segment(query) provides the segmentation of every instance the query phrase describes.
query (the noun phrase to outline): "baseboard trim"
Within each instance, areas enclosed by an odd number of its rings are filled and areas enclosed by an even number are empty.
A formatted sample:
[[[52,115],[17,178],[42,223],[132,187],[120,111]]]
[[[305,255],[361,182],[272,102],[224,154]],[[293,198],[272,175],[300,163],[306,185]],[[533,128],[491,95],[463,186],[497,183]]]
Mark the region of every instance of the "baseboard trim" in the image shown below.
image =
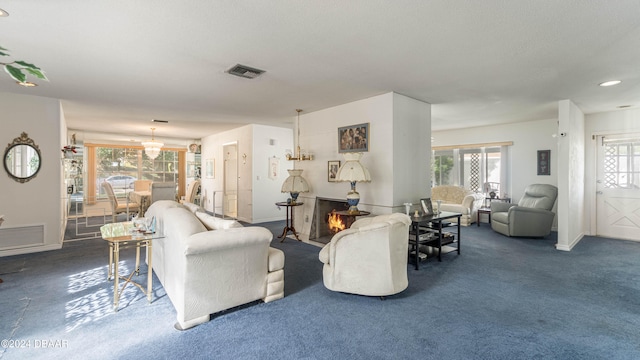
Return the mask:
[[[555,246],[557,250],[564,251],[571,251],[585,235],[583,231],[567,245],[557,243]]]

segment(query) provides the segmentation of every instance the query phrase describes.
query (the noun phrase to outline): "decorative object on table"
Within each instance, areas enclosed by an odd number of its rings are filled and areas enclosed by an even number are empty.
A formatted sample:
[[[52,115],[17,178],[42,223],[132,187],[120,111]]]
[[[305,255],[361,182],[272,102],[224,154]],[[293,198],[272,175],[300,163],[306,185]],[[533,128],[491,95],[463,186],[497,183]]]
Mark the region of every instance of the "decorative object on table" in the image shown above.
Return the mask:
[[[201,153],[200,148],[201,150],[201,145],[197,144],[194,140],[194,143],[192,143],[188,146],[189,152],[196,154],[200,154]]]
[[[47,81],[48,80],[42,69],[34,65],[21,60],[18,60],[10,62],[0,62],[4,67],[5,72],[20,85],[27,87],[33,87],[38,85],[32,82],[26,81],[27,75],[32,75],[39,79]],[[8,50],[0,46],[0,56],[10,56]]]
[[[537,175],[550,175],[550,154],[551,150],[538,150],[537,153]]]
[[[309,187],[307,181],[300,174],[304,171],[301,169],[288,169],[289,176],[284,182],[281,188],[281,193],[290,193],[291,197],[291,204],[295,204],[297,200],[299,193],[304,192],[309,192]]]
[[[338,160],[334,160],[332,161],[328,161],[328,181],[331,182],[337,182],[337,174],[340,167],[341,162]]]
[[[286,159],[292,161],[296,161],[313,160],[313,153],[308,152],[304,149],[301,150],[301,148],[299,144],[300,132],[299,120],[300,114],[303,110],[301,109],[296,109],[297,114],[298,112],[296,127],[297,131],[295,151],[295,154],[289,149],[286,150],[285,155]]]
[[[338,128],[338,135],[339,153],[358,152],[365,152],[369,151],[369,123],[360,124],[343,127]]]
[[[436,201],[437,203],[437,213],[440,214],[441,210],[441,208],[442,200],[438,200]]]
[[[152,139],[149,141],[143,142],[140,144],[144,147],[145,153],[149,158],[153,160],[154,159],[158,156],[161,150],[162,146],[164,146],[165,145],[161,142],[155,140],[154,135],[155,128],[151,128],[152,134]]]
[[[402,204],[405,206],[405,214],[409,216],[410,214],[410,209],[413,204],[411,203],[406,203]]]
[[[13,139],[13,142],[8,144],[4,154],[4,167],[8,175],[17,182],[23,183],[27,182],[36,177],[41,167],[42,157],[38,145],[30,138],[26,132],[22,132],[20,136]]]
[[[339,168],[337,176],[337,181],[346,182],[351,182],[351,189],[347,195],[347,202],[349,206],[349,212],[356,213],[359,211],[357,207],[360,199],[360,195],[356,190],[356,182],[371,182],[371,177],[369,172],[359,161],[362,155],[359,151],[353,153],[344,153],[345,163]]]
[[[492,199],[496,198],[496,193],[492,191],[489,193],[490,198]]]
[[[432,215],[434,214],[432,205],[431,198],[425,198],[420,200],[421,206],[425,215]]]

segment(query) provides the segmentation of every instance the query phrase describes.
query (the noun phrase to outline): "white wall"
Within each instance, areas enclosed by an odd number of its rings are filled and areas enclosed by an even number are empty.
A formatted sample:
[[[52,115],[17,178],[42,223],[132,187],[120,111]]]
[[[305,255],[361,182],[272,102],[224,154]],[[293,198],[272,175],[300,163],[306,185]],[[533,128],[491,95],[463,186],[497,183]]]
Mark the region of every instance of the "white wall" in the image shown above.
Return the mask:
[[[512,198],[512,202],[517,203],[524,194],[524,189],[527,185],[536,183],[558,185],[558,156],[557,139],[551,136],[558,133],[558,126],[557,119],[549,119],[500,125],[433,132],[434,141],[432,146],[442,146],[487,143],[509,141],[514,141],[509,150],[509,170],[507,176],[511,187],[505,191]],[[551,175],[547,176],[537,175],[537,150],[551,150]]]
[[[300,146],[313,152],[316,160],[291,163],[297,168],[304,170],[302,174],[309,183],[311,192],[300,194],[299,199],[304,202],[303,206],[295,208],[296,214],[294,227],[302,234],[309,234],[316,196],[344,200],[351,186],[347,183],[329,182],[327,178],[328,161],[339,160],[343,163],[345,159],[338,152],[338,127],[369,123],[369,151],[364,153],[361,159],[362,164],[370,171],[372,181],[368,183],[357,183],[357,189],[361,197],[358,208],[377,214],[390,213],[396,211],[404,211],[403,203],[409,201],[415,202],[421,197],[428,194],[429,175],[430,123],[430,105],[395,93],[389,93],[377,96],[322,110],[300,116]]]
[[[559,125],[558,134],[566,134],[558,137],[559,164],[554,168],[558,170],[559,176],[557,208],[558,230],[558,241],[555,247],[559,250],[569,251],[584,237],[585,197],[584,185],[585,175],[585,126],[584,113],[570,100],[559,101]]]
[[[201,191],[202,205],[206,210],[214,212],[213,194],[216,190],[215,203],[215,212],[220,213],[223,199],[222,195],[224,174],[224,161],[223,146],[232,143],[237,143],[238,147],[238,220],[254,223],[284,219],[284,212],[279,212],[274,203],[287,198],[280,191],[281,184],[288,175],[286,171],[288,164],[281,158],[278,178],[273,180],[268,178],[268,158],[272,156],[284,157],[285,149],[292,148],[292,133],[291,129],[258,125],[248,125],[218,134],[212,135],[202,138],[202,152],[201,156],[203,167]],[[206,176],[206,159],[215,159],[215,178],[211,179]],[[275,140],[275,145],[268,145],[271,139]]]
[[[27,237],[16,239],[17,246],[9,248],[0,243],[0,256],[59,249],[62,243],[63,224],[62,205],[63,188],[62,179],[61,148],[66,139],[66,130],[59,100],[25,95],[0,93],[0,107],[2,114],[0,144],[9,144],[24,131],[38,146],[42,155],[40,171],[34,179],[25,183],[16,182],[6,174],[3,167],[0,177],[0,214],[5,214],[5,220],[0,230],[27,226],[44,224],[45,233],[43,242]]]
[[[285,201],[290,195],[281,193],[282,184],[288,176],[287,170],[290,164],[284,157],[285,151],[293,147],[293,134],[292,129],[260,125],[253,125],[253,215],[252,213],[253,222],[259,223],[269,221],[281,220],[285,218],[284,210],[280,211],[275,207],[275,203],[281,201]],[[278,161],[277,176],[269,178],[269,162],[272,157]]]
[[[586,221],[585,232],[590,235],[596,235],[596,186],[597,174],[595,165],[596,161],[597,144],[594,137],[598,135],[619,134],[631,133],[640,134],[640,109],[629,109],[585,115],[585,182],[585,217]]]

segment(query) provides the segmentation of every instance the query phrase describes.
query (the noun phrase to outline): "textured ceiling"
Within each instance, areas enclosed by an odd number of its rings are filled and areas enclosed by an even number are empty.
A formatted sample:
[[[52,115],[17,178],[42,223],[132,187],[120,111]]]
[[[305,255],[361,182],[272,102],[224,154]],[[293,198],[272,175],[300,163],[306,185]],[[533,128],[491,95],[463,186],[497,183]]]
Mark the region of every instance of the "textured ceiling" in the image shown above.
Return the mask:
[[[0,6],[11,15],[0,19],[0,45],[10,50],[14,60],[26,60],[43,68],[50,80],[35,88],[22,88],[5,76],[0,77],[0,92],[22,93],[61,99],[69,129],[121,133],[127,136],[149,135],[152,118],[170,120],[168,125],[156,125],[156,137],[196,138],[251,122],[290,127],[297,107],[310,112],[393,91],[432,104],[433,130],[556,118],[558,100],[571,99],[586,113],[616,110],[619,105],[638,105],[640,93],[640,3],[636,0],[596,1],[558,0],[449,0],[415,1],[405,0],[225,1],[203,0],[178,1],[82,0],[2,0]],[[230,76],[224,71],[238,63],[268,71],[255,80]],[[609,79],[623,79],[622,85],[603,89],[596,84]]]

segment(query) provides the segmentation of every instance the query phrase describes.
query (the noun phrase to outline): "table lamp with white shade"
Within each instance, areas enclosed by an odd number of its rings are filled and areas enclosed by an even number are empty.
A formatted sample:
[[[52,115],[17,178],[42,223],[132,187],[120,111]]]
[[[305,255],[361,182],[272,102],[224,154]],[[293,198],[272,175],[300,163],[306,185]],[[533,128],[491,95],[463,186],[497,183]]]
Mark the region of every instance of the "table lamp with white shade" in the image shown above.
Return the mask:
[[[300,174],[304,171],[301,169],[288,169],[289,176],[284,182],[281,189],[281,193],[290,193],[292,202],[290,203],[295,204],[299,193],[304,192],[309,192],[309,187],[307,181]]]
[[[362,155],[359,151],[353,153],[344,153],[345,162],[338,171],[336,177],[337,181],[346,182],[351,182],[351,189],[347,195],[347,202],[349,206],[348,212],[354,214],[360,213],[357,206],[361,197],[356,190],[356,182],[371,182],[371,177],[369,172],[359,161]]]

